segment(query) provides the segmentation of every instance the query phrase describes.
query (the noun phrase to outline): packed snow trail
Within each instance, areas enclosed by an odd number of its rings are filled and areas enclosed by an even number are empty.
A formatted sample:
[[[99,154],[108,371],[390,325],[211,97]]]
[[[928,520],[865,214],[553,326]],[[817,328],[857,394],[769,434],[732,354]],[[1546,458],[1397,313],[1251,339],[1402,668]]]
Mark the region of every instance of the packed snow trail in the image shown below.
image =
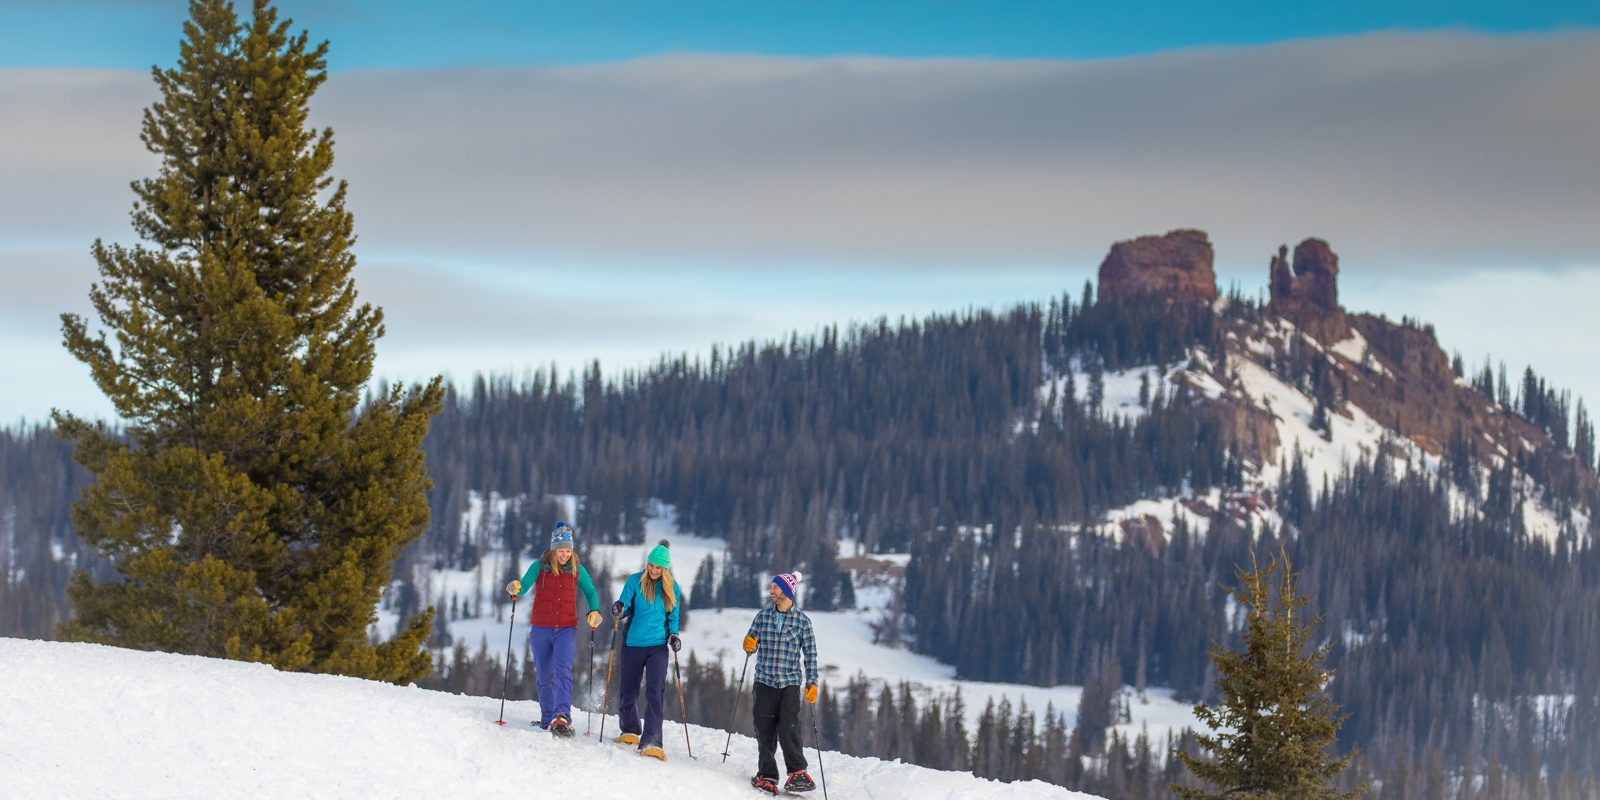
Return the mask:
[[[668,722],[667,764],[639,757],[631,749],[585,737],[559,740],[527,724],[538,712],[532,700],[506,703],[506,727],[496,726],[500,701],[333,676],[285,673],[260,665],[100,646],[0,638],[0,795],[11,800],[73,798],[252,798],[571,797],[586,800],[635,800],[639,797],[749,800],[759,796],[747,783],[756,759],[754,740],[735,735],[727,764],[720,763],[725,731],[691,727],[696,762],[685,756],[681,726]],[[1081,800],[1090,797],[1040,782],[1004,784],[957,773],[828,752],[823,755],[830,800],[911,798],[1004,798]],[[821,778],[813,749],[808,749],[813,777]],[[614,716],[605,726],[609,736],[618,730]],[[580,732],[587,715],[575,709]]]

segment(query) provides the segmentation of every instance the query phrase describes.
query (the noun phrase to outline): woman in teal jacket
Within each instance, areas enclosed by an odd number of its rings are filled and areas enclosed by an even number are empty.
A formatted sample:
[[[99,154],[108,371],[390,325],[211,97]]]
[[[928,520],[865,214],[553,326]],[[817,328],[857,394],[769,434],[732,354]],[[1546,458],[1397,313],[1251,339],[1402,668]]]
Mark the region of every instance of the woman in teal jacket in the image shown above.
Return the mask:
[[[675,653],[682,646],[678,635],[680,600],[671,571],[669,543],[664,539],[649,553],[645,570],[628,576],[618,601],[612,605],[615,618],[631,617],[622,657],[618,714],[622,733],[615,742],[637,745],[642,755],[665,760],[662,732],[668,647]],[[637,706],[641,674],[645,679],[645,712],[642,728]]]

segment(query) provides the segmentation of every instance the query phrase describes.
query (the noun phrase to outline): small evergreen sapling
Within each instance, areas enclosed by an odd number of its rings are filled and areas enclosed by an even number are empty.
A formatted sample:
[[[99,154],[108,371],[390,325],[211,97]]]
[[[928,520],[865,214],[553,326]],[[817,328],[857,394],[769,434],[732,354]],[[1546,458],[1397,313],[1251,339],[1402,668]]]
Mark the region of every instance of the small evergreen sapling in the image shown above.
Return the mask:
[[[1287,553],[1280,548],[1280,561],[1259,567],[1252,547],[1251,571],[1237,570],[1239,585],[1229,591],[1247,610],[1243,652],[1234,652],[1217,645],[1210,654],[1219,674],[1217,685],[1223,697],[1221,706],[1195,705],[1196,718],[1212,732],[1195,734],[1199,745],[1212,756],[1208,761],[1180,751],[1177,755],[1193,776],[1218,788],[1214,791],[1175,785],[1170,788],[1185,800],[1220,800],[1239,797],[1304,800],[1357,798],[1366,791],[1362,786],[1341,794],[1328,786],[1348,765],[1352,757],[1330,758],[1338,727],[1346,717],[1323,691],[1332,674],[1321,667],[1330,647],[1312,648],[1312,634],[1321,617],[1302,622],[1297,616],[1310,601],[1300,594]],[[1280,569],[1275,602],[1272,597],[1273,577]]]

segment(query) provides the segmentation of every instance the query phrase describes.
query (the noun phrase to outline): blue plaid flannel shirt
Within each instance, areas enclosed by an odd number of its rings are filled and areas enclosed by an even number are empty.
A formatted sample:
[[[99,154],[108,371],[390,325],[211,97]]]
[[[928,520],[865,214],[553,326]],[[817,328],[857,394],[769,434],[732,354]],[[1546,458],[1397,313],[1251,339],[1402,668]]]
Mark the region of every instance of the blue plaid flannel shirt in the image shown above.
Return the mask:
[[[767,606],[757,614],[748,632],[757,642],[755,681],[776,688],[816,684],[818,675],[815,639],[811,622],[805,614],[796,608],[782,614],[771,606]]]

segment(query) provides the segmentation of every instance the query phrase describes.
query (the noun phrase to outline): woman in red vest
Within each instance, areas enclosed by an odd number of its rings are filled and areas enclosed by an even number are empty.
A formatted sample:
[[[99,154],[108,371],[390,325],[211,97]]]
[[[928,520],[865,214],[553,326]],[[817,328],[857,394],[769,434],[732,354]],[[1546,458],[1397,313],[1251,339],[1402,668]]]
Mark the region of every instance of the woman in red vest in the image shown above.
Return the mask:
[[[564,522],[558,522],[544,556],[530,566],[520,580],[513,580],[505,587],[509,595],[520,596],[533,588],[534,598],[530,615],[531,626],[529,645],[536,662],[538,698],[541,712],[540,727],[558,736],[573,736],[571,721],[572,669],[576,647],[577,595],[581,590],[590,609],[586,621],[591,630],[599,626],[598,597],[591,578],[573,551],[573,529]]]

